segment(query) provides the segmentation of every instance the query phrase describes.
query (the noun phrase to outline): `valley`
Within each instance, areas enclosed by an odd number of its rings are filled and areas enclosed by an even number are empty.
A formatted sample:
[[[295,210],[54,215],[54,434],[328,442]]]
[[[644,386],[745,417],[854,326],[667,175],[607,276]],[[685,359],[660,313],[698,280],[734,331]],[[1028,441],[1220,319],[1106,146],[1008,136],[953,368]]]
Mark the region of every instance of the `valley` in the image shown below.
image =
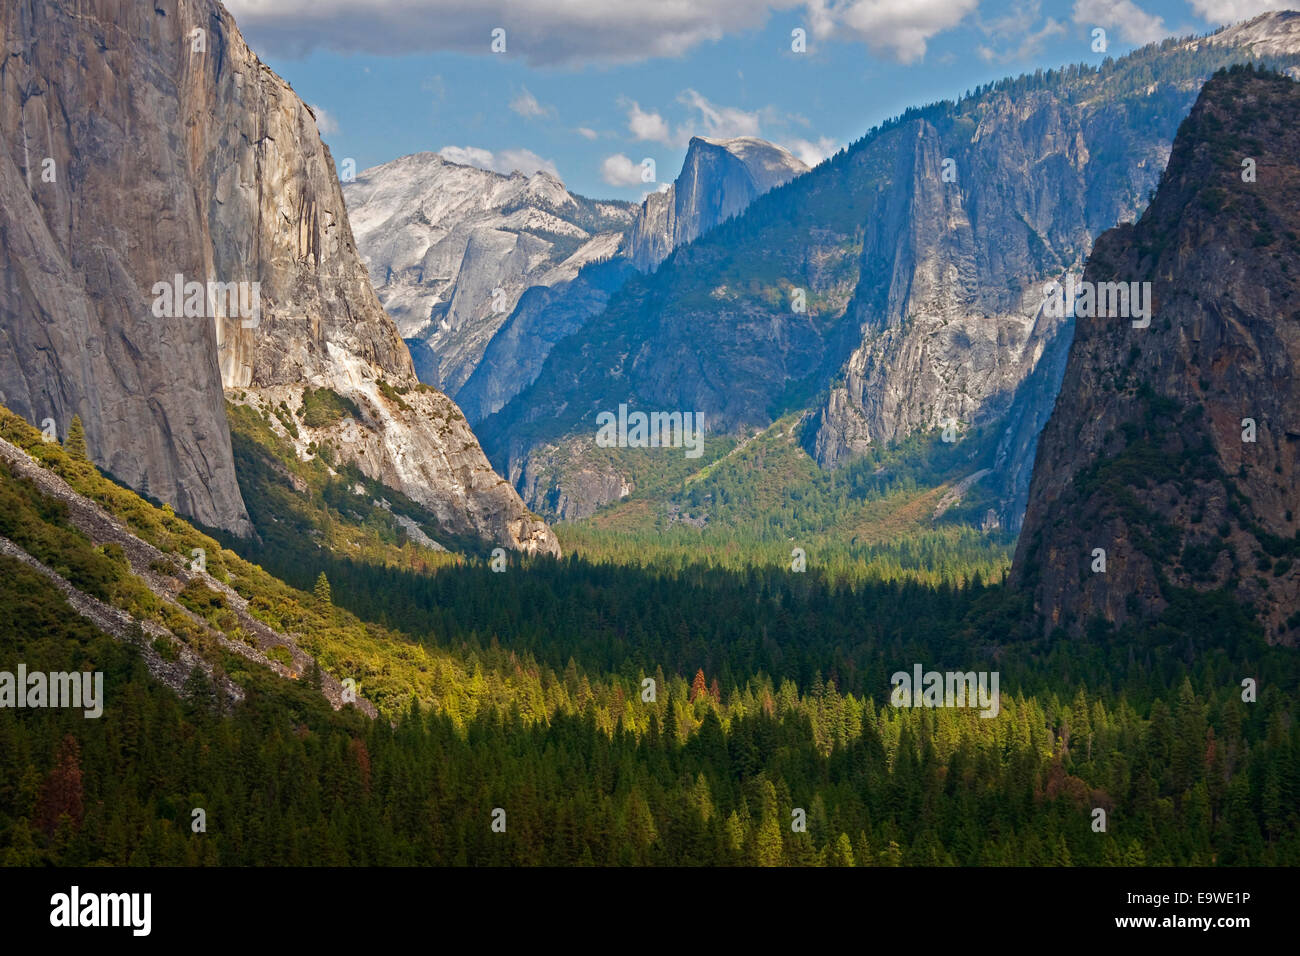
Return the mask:
[[[1300,865],[1300,304],[1300,13],[1274,10],[1212,32],[1131,43],[1117,54],[978,83],[963,96],[914,104],[842,145],[777,107],[722,106],[684,83],[671,121],[614,85],[646,57],[575,66],[539,54],[540,20],[496,50],[438,50],[441,73],[404,79],[439,122],[495,145],[393,152],[418,117],[393,81],[417,53],[367,50],[325,108],[295,89],[244,40],[275,44],[275,10],[213,0],[19,0],[0,11],[0,872],[33,886],[120,871],[158,882],[162,868],[296,868],[272,896],[241,869],[227,888],[281,919],[352,891],[338,868],[448,867],[1110,868],[1151,882],[1172,867],[1242,873]],[[550,158],[491,139],[502,118],[456,100],[502,82],[510,132],[582,143],[613,199],[569,187]],[[917,896],[956,894],[1052,914],[1054,932],[1076,930],[1062,906],[1109,916],[1104,891],[994,899],[1002,884],[963,875]],[[95,693],[36,697],[12,683],[52,673]],[[404,12],[346,22],[371,44]],[[361,164],[333,148],[346,135],[389,158]],[[600,86],[614,113],[590,120],[574,106]],[[765,63],[706,31],[762,85]],[[566,88],[571,100],[539,101],[522,78]],[[294,11],[293,31],[329,20],[325,6]],[[363,96],[372,68],[400,107]],[[332,55],[315,51],[296,65],[308,84]],[[500,62],[504,79],[452,65]],[[681,72],[706,76],[681,40]],[[343,130],[376,115],[388,132]]]

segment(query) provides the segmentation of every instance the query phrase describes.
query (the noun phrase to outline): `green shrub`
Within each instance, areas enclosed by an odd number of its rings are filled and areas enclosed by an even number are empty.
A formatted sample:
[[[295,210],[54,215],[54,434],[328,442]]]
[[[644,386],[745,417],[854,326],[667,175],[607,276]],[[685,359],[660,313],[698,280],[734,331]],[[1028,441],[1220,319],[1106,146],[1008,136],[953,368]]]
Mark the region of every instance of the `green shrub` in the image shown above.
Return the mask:
[[[302,403],[298,411],[299,417],[306,427],[321,428],[334,424],[349,415],[357,419],[361,417],[359,409],[355,403],[331,389],[326,388],[310,389],[304,391]]]

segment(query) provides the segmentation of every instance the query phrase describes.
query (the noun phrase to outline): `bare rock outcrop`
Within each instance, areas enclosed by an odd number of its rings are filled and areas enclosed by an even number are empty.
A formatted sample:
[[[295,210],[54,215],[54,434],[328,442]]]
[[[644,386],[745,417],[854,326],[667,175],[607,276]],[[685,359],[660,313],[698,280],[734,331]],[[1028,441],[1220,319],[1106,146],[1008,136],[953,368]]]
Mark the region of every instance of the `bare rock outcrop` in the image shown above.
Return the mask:
[[[1300,634],[1300,279],[1293,266],[1300,242],[1300,85],[1279,75],[1240,70],[1213,77],[1180,131],[1156,196],[1137,225],[1115,228],[1098,239],[1084,276],[1091,283],[1149,283],[1154,306],[1148,321],[1115,314],[1078,318],[1059,397],[1039,442],[1026,516],[1013,567],[1013,583],[1031,594],[1048,631],[1058,626],[1077,634],[1096,616],[1117,625],[1152,619],[1193,592],[1223,591],[1254,611],[1270,642],[1295,644]]]
[[[757,197],[807,171],[808,167],[782,147],[753,137],[713,139],[698,136],[691,138],[682,170],[676,180],[665,189],[647,196],[626,241],[626,254],[636,268],[646,271],[654,268],[677,247],[691,241],[727,219],[740,213]]]

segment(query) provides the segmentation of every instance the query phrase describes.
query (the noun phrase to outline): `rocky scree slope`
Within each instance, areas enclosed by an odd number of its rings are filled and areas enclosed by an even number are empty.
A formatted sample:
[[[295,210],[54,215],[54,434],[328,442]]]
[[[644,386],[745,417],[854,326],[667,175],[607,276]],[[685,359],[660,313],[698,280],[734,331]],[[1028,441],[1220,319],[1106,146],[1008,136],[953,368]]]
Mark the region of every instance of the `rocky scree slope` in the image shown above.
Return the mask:
[[[249,613],[249,603],[232,587],[177,554],[166,554],[141,538],[98,503],[76,492],[63,478],[43,466],[21,448],[0,437],[0,464],[4,469],[3,479],[27,481],[65,514],[67,523],[87,538],[94,547],[119,549],[131,572],[174,617],[183,621],[190,635],[197,633],[213,645],[293,680],[308,675],[317,661],[300,646],[296,635],[278,632]],[[119,641],[131,643],[139,650],[151,674],[179,693],[195,668],[219,686],[224,697],[232,702],[245,699],[243,689],[214,669],[213,664],[169,628],[153,620],[139,618],[80,589],[7,538],[0,535],[0,553],[16,559],[46,578],[80,616]],[[240,639],[234,639],[183,604],[177,596],[197,584],[220,598]],[[344,687],[338,679],[322,670],[320,691],[336,710],[345,705]],[[371,717],[376,714],[373,704],[361,696],[347,701]]]

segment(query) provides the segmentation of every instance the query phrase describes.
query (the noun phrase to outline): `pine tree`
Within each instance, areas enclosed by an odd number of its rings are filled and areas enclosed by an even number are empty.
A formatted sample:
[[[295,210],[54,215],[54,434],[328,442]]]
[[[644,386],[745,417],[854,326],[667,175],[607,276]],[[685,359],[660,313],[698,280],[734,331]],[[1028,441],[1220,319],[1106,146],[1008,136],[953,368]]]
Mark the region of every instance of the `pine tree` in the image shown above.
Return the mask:
[[[731,850],[736,853],[740,853],[743,847],[747,836],[745,827],[736,810],[733,810],[726,820],[725,829],[727,840]]]
[[[71,420],[64,445],[65,451],[74,459],[80,461],[87,461],[87,449],[84,431],[84,427],[79,415],[74,415]]]
[[[701,696],[708,694],[708,689],[706,679],[703,670],[698,669],[694,679],[691,690],[691,702],[698,700]]]
[[[1081,688],[1077,693],[1072,704],[1069,724],[1071,736],[1077,746],[1082,744],[1085,754],[1085,759],[1091,760],[1093,740],[1093,730],[1089,716],[1087,696],[1085,690]]]
[[[38,810],[41,825],[46,833],[52,835],[65,818],[74,830],[80,826],[83,814],[83,798],[82,771],[80,765],[80,747],[76,739],[69,734],[64,736],[58,747],[55,766],[48,775],[42,788]]]
[[[764,815],[757,834],[756,861],[757,865],[768,867],[782,866],[783,860],[783,845],[781,828],[774,813]]]
[[[828,865],[838,867],[855,867],[855,861],[850,840],[846,833],[841,832],[837,840],[832,847]]]
[[[313,591],[318,602],[324,607],[329,607],[332,603],[332,598],[330,585],[326,575],[323,571],[318,574]]]

